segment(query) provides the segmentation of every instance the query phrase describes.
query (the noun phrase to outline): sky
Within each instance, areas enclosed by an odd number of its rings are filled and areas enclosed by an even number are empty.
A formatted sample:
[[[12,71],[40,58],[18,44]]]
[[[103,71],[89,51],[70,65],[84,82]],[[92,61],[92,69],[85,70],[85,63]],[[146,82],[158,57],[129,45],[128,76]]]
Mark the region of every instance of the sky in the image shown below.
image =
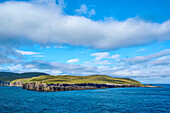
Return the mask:
[[[24,72],[45,72],[54,75],[63,75],[67,74],[72,75],[80,75],[82,76],[98,74],[103,75],[108,75],[114,77],[132,78],[143,83],[170,83],[170,4],[170,0],[100,0],[0,0],[0,71],[15,72],[21,73]]]

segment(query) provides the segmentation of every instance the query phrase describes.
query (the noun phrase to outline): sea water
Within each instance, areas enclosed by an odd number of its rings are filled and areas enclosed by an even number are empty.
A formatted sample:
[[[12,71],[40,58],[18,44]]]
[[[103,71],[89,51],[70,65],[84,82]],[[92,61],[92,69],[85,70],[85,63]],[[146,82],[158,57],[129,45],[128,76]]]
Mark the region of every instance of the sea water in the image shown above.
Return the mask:
[[[10,112],[13,113],[17,112],[22,113],[58,113],[113,113],[111,112],[117,113],[121,112],[128,113],[138,113],[153,112],[157,113],[161,112],[170,113],[170,85],[158,85],[164,87],[162,88],[114,88],[104,89],[84,90],[70,91],[48,92],[40,92],[21,89],[20,87],[0,87],[0,113]]]

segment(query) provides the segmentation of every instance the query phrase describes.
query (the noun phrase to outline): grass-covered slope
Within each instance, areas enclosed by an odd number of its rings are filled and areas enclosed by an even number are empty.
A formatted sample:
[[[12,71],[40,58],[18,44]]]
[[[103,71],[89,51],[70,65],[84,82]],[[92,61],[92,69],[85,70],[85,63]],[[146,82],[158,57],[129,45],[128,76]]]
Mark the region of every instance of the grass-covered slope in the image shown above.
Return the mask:
[[[96,83],[101,84],[106,83],[123,84],[131,84],[142,85],[141,83],[135,80],[127,78],[114,78],[109,76],[103,75],[99,75],[83,76],[76,76],[66,75],[56,76],[48,75],[44,75],[42,76],[36,77],[25,79],[20,79],[12,81],[12,83],[15,82],[21,82],[25,83],[30,82],[40,82],[49,84],[54,83],[66,83],[70,84],[79,83]]]
[[[26,78],[37,77],[41,75],[48,75],[48,74],[40,72],[34,72],[20,73],[4,72],[0,72],[0,80],[7,81],[12,81],[16,79]]]

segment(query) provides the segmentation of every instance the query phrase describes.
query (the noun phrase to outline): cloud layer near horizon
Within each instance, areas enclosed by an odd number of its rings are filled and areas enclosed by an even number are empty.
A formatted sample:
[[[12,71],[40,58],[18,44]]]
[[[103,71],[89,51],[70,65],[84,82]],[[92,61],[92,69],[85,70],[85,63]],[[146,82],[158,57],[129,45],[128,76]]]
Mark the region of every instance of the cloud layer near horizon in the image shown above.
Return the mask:
[[[19,61],[6,66],[0,66],[0,70],[2,71],[23,72],[40,72],[40,71],[48,73],[54,75],[70,74],[73,75],[84,75],[103,74],[108,75],[116,77],[127,77],[134,78],[141,81],[146,83],[147,78],[147,82],[158,83],[169,83],[169,79],[170,72],[169,67],[170,69],[170,56],[169,51],[170,49],[166,49],[157,53],[145,56],[137,56],[141,59],[137,59],[137,57],[133,57],[125,60],[123,59],[117,60],[120,57],[116,57],[117,59],[113,59],[112,56],[116,56],[115,55],[108,54],[107,55],[107,56],[101,58],[102,53],[101,52],[94,55],[99,55],[100,58],[96,60],[97,56],[95,56],[94,60],[89,61],[89,63],[80,64],[64,63],[53,62],[40,60],[26,61]],[[114,66],[112,65],[115,61],[119,62]],[[103,52],[104,55],[107,52]],[[130,61],[127,63],[128,59]],[[11,60],[7,60],[5,61],[9,61]],[[119,56],[120,55],[116,55],[117,56]],[[1,59],[0,62],[1,64]]]
[[[1,45],[7,46],[8,45],[21,45],[21,42],[25,41],[25,42],[29,41],[33,43],[36,43],[44,45],[53,44],[67,44],[75,46],[83,46],[107,50],[112,50],[121,48],[134,46],[147,44],[158,41],[163,41],[170,40],[170,19],[161,24],[157,23],[146,22],[143,20],[135,18],[130,18],[124,21],[118,21],[114,20],[106,21],[94,21],[88,18],[81,16],[71,16],[67,15],[62,12],[61,8],[56,5],[49,3],[45,5],[33,2],[15,2],[13,1],[11,2],[0,3],[0,12],[0,39],[2,43]]]

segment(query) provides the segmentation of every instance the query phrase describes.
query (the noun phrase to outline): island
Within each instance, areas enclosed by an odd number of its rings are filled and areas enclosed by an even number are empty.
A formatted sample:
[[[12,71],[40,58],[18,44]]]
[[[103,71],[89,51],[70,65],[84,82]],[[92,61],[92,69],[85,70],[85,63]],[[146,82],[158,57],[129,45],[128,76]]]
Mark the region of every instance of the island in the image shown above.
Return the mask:
[[[52,75],[43,75],[41,76],[29,78],[25,78],[13,80],[14,81],[10,82],[10,86],[18,86],[23,88],[24,89],[38,91],[64,91],[77,90],[94,89],[109,88],[128,87],[142,87],[146,86],[140,83],[140,82],[133,79],[127,78],[118,78],[112,77],[105,75],[99,75],[81,76],[63,75],[54,76]]]

